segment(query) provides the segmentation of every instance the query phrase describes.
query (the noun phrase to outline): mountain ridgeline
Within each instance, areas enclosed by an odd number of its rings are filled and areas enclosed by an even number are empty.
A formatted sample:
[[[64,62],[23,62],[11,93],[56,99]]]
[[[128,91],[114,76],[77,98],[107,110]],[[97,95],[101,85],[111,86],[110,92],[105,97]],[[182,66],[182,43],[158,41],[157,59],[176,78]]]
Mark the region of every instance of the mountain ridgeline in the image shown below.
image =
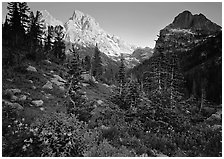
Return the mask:
[[[154,60],[158,56],[163,55],[166,57],[164,61],[166,66],[164,67],[168,67],[167,60],[171,54],[175,54],[178,59],[178,64],[177,64],[184,76],[185,82],[185,94],[186,98],[193,96],[201,99],[202,94],[202,90],[205,89],[206,95],[205,95],[207,100],[220,104],[221,103],[222,89],[222,49],[222,34],[221,27],[207,19],[204,15],[200,14],[193,15],[188,11],[184,11],[174,18],[174,21],[163,29],[161,30],[156,43],[153,56],[149,59],[144,61],[140,64],[134,67],[129,73],[134,74],[141,83],[144,79],[144,72],[149,71]]]

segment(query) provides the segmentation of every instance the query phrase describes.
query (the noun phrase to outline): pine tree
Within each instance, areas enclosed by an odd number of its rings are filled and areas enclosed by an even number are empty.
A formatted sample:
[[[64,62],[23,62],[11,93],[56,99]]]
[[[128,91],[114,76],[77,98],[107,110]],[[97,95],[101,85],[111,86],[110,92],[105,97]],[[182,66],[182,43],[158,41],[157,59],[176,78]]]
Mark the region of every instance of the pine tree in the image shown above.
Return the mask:
[[[26,34],[28,30],[29,19],[30,9],[27,4],[26,2],[20,2],[19,5],[19,14],[21,18],[21,20],[22,28],[24,29],[24,33]]]
[[[201,85],[201,99],[199,112],[201,112],[203,108],[208,102],[206,99],[206,90],[207,80],[205,77],[203,80],[202,78]]]
[[[64,35],[62,26],[56,26],[55,29],[55,35],[54,50],[54,54],[56,58],[62,61],[65,59],[65,45],[63,41]]]
[[[138,103],[139,105],[140,100],[140,96],[138,84],[132,77],[130,81],[127,85],[127,90],[125,96],[126,103],[129,104],[131,109],[134,110],[134,108],[137,108]]]
[[[123,54],[121,54],[120,61],[121,64],[120,65],[118,75],[118,80],[120,91],[120,95],[124,94],[123,93],[124,88],[126,83],[125,74],[125,70],[124,59]]]
[[[32,11],[30,14],[30,24],[28,36],[29,38],[29,44],[30,52],[29,54],[34,58],[32,59],[36,59],[37,55],[37,53],[38,51],[40,55],[40,50],[42,50],[43,42],[43,22],[41,21],[42,15],[40,11],[38,11],[37,10],[36,15],[35,17]]]
[[[69,77],[68,82],[68,90],[66,96],[69,100],[69,103],[67,107],[67,110],[69,114],[71,113],[75,113],[79,107],[80,108],[84,103],[84,98],[83,100],[82,95],[80,92],[82,78],[81,75],[82,74],[81,63],[79,56],[79,55],[76,49],[73,44],[72,50],[70,50],[73,54],[73,58],[70,65],[68,65],[69,72],[68,70]]]
[[[88,56],[85,56],[84,62],[84,66],[86,71],[90,71],[91,67],[91,60],[90,56],[86,55]]]
[[[102,65],[102,61],[100,55],[100,50],[99,50],[97,45],[96,45],[94,54],[93,58],[92,67],[92,74],[96,79],[100,79],[101,75],[102,77],[103,70]]]
[[[19,46],[19,44],[20,44],[22,40],[21,39],[24,34],[24,30],[21,22],[21,19],[19,11],[19,2],[9,2],[7,8],[9,12],[8,14],[10,18],[9,20],[12,33],[11,36],[12,34],[12,46],[15,47]]]
[[[9,21],[7,15],[6,16],[5,21],[2,27],[2,34],[3,42],[2,40],[4,46],[5,45],[9,45],[11,36],[10,33],[11,35],[11,29],[9,23]]]
[[[47,35],[45,39],[45,51],[47,52],[52,49],[53,41],[52,43],[53,35],[53,30],[54,30],[53,26],[48,26]]]
[[[179,62],[179,59],[176,53],[175,52],[171,52],[168,54],[169,58],[169,67],[168,65],[169,70],[168,74],[169,78],[168,79],[169,90],[168,90],[170,97],[170,104],[172,108],[175,108],[177,105],[182,99],[184,95],[183,89],[184,87],[184,76],[183,76]]]

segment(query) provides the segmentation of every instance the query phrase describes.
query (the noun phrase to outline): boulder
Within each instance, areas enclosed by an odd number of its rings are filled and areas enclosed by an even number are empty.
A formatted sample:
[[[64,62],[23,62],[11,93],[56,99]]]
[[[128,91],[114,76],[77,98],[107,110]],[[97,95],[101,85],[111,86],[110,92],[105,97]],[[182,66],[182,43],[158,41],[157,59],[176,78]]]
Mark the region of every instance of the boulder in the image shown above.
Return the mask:
[[[12,94],[21,93],[21,90],[19,89],[6,89],[5,92],[7,94]]]
[[[18,97],[18,101],[25,101],[27,98],[27,96],[25,95],[21,95]]]
[[[104,103],[102,100],[98,100],[97,103],[100,105]]]
[[[66,83],[65,82],[67,81],[65,80],[61,77],[58,75],[53,75],[55,79],[56,78],[58,81]]]
[[[47,99],[53,99],[54,97],[54,96],[50,94],[46,94],[45,97]]]
[[[111,87],[110,86],[106,84],[101,84],[107,87]]]
[[[90,85],[86,83],[82,83],[82,86],[86,87]]]
[[[30,66],[25,70],[33,72],[37,72],[36,68],[32,66]]]
[[[161,153],[157,154],[156,153],[156,157],[170,157]]]
[[[18,98],[15,94],[21,93],[21,90],[19,89],[6,89],[3,93],[3,94],[5,97],[3,98],[11,99],[9,100],[16,101]]]
[[[47,60],[44,60],[46,63],[51,64],[51,61]]]
[[[84,79],[83,80],[87,82],[92,80],[94,83],[96,81],[94,77],[89,74],[83,74],[80,76]]]
[[[1,101],[6,105],[18,110],[23,110],[23,106],[21,106],[21,105],[17,103],[14,103],[4,100]]]
[[[111,128],[104,125],[101,125],[101,129],[106,130],[110,129]]]
[[[214,131],[218,129],[222,129],[222,125],[218,125],[216,124],[214,125],[210,128]]]
[[[217,112],[216,113],[211,115],[207,120],[208,121],[221,121],[222,119],[222,114],[220,113],[223,113],[219,111]]]
[[[59,89],[63,91],[65,90],[64,86],[59,86]]]
[[[53,89],[52,83],[50,81],[46,81],[48,82],[41,88],[48,89]]]
[[[42,106],[44,102],[41,100],[36,100],[32,101],[32,103],[33,104],[38,107]]]
[[[12,95],[10,99],[12,101],[17,101],[18,99],[18,97],[14,95]]]
[[[33,81],[32,80],[28,80],[29,82],[33,84]]]
[[[53,74],[54,78],[51,78],[51,82],[57,85],[58,86],[63,86],[66,82],[66,80],[65,80],[58,75],[54,75]]]
[[[46,110],[42,107],[39,109],[42,111]]]

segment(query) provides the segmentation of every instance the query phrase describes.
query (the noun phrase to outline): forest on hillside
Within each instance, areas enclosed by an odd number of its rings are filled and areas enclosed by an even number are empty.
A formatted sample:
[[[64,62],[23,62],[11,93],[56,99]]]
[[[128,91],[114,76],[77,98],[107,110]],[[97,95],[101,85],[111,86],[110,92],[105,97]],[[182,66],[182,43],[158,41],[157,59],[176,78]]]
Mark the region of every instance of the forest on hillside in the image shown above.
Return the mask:
[[[106,68],[102,61],[102,56],[105,56],[96,45],[92,54],[88,56],[88,51],[84,53],[80,51],[80,46],[74,44],[67,50],[62,26],[46,26],[42,20],[40,11],[33,13],[26,2],[9,2],[7,7],[8,13],[2,26],[2,89],[2,157],[222,157],[222,111],[220,94],[221,90],[221,75],[220,58],[222,51],[221,40],[221,34],[208,39],[205,43],[193,46],[191,50],[181,52],[175,51],[176,46],[172,44],[155,47],[154,55],[132,69],[127,71],[125,64],[125,57],[121,54],[120,61],[116,63],[118,69],[116,73],[112,68]],[[199,54],[205,50],[209,51],[205,59],[201,59]],[[65,52],[69,51],[69,57]]]

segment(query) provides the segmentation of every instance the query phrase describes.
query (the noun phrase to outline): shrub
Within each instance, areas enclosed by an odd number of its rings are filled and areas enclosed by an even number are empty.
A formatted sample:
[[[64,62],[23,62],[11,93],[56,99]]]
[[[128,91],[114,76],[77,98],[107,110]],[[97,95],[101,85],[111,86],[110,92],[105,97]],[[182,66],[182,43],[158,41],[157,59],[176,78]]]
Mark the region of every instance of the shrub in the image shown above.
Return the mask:
[[[134,157],[135,155],[136,154],[132,151],[128,150],[125,146],[121,146],[120,148],[116,148],[111,145],[107,140],[103,140],[99,145],[96,145],[92,147],[91,148],[89,151],[85,152],[84,156],[87,157]]]
[[[38,137],[41,144],[42,151],[41,152],[41,156],[49,156],[60,157],[58,156],[65,157],[71,156],[73,157],[78,156],[82,156],[83,152],[85,148],[84,141],[84,134],[86,131],[86,125],[82,122],[78,121],[76,117],[74,115],[68,116],[67,114],[59,113],[55,113],[48,116],[44,114],[44,118],[39,119],[32,127],[36,129],[37,129],[36,134]]]

